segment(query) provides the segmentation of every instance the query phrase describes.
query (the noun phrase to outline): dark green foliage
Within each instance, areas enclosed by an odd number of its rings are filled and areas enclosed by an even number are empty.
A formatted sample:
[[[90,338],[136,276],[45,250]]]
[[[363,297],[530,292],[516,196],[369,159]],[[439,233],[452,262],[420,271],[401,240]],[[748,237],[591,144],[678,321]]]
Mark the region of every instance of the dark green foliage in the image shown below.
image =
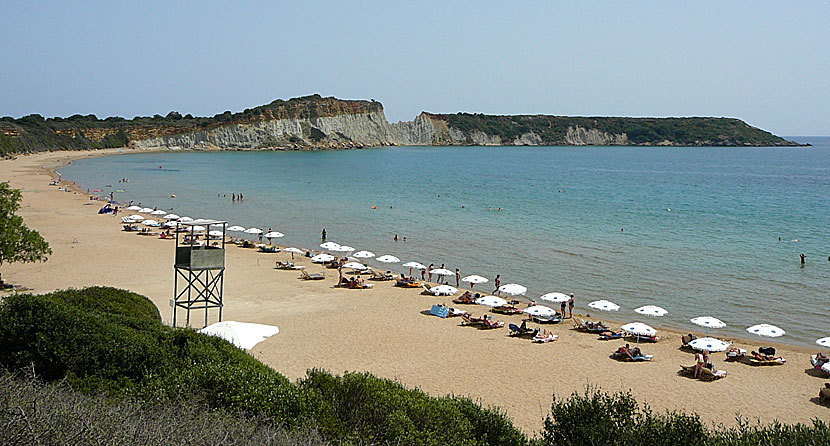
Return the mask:
[[[161,445],[271,445],[288,446],[301,445],[310,446],[327,444],[318,432],[311,430],[288,431],[266,417],[211,409],[202,401],[191,399],[178,399],[166,404],[143,403],[133,399],[116,400],[100,394],[84,394],[73,390],[65,382],[47,383],[33,378],[0,371],[0,440],[0,444],[34,444],[75,446],[80,444]]]
[[[655,415],[647,406],[641,407],[630,393],[607,394],[589,388],[582,394],[573,394],[566,400],[554,398],[550,415],[546,418],[540,440],[545,445],[601,445],[618,446],[661,445],[673,446],[694,445],[700,446],[779,445],[819,445],[830,444],[830,426],[818,420],[811,425],[783,425],[779,423],[752,427],[745,421],[735,428],[715,430],[707,429],[698,417],[675,412]]]
[[[75,289],[62,290],[39,296],[45,300],[67,304],[88,311],[95,311],[101,313],[107,313],[133,317],[144,321],[161,322],[161,317],[157,308],[148,298],[133,292],[110,287],[90,287],[79,290]]]
[[[450,397],[433,398],[418,390],[408,390],[398,383],[375,377],[367,373],[347,373],[341,377],[317,370],[308,371],[308,377],[298,383],[300,387],[315,392],[324,403],[323,411],[318,420],[327,429],[326,433],[336,438],[362,439],[371,443],[388,443],[434,445],[459,444],[502,445],[522,445],[528,442],[525,436],[512,425],[506,415],[494,409],[484,409],[467,399]]]
[[[595,129],[612,135],[626,134],[630,143],[641,145],[648,144],[655,145],[668,141],[675,145],[702,146],[731,146],[740,145],[763,146],[794,145],[794,144],[770,133],[751,126],[740,120],[731,118],[692,117],[688,118],[636,118],[614,117],[574,117],[539,115],[522,115],[506,116],[459,113],[444,115],[433,115],[447,122],[449,127],[458,129],[468,134],[474,131],[481,131],[491,136],[499,136],[502,142],[508,143],[526,133],[533,132],[540,136],[544,145],[561,145],[568,144],[565,137],[569,128]]]
[[[52,252],[48,244],[39,233],[26,227],[21,217],[14,214],[19,208],[22,197],[21,191],[10,187],[9,182],[1,182],[0,187],[0,266],[7,262],[32,262],[45,260]]]
[[[391,443],[435,445],[442,444],[500,444],[515,445],[526,444],[527,440],[501,412],[481,407],[464,398],[433,398],[417,390],[408,390],[396,383],[361,374],[348,374],[339,378],[322,371],[310,371],[307,379],[295,384],[226,341],[185,329],[176,329],[162,325],[144,297],[125,291],[99,287],[86,289],[61,291],[41,296],[9,295],[0,305],[0,366],[9,370],[32,370],[37,376],[50,381],[63,379],[75,389],[93,393],[103,391],[112,396],[133,398],[152,404],[170,404],[183,397],[196,398],[213,408],[262,416],[288,427],[312,426],[330,438],[372,443],[387,441]]]

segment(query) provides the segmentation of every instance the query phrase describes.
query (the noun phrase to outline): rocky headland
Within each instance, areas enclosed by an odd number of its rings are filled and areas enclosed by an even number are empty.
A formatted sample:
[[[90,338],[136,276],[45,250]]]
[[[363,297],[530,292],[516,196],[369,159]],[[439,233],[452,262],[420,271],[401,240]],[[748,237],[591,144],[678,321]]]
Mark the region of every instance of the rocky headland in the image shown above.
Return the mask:
[[[704,117],[674,118],[575,117],[541,115],[516,115],[506,116],[460,113],[454,114],[421,113],[412,121],[388,123],[381,103],[373,100],[347,100],[314,95],[288,100],[279,100],[238,113],[225,112],[211,117],[197,117],[171,112],[164,116],[99,119],[93,115],[76,115],[66,118],[44,118],[38,114],[17,118],[0,118],[0,154],[7,155],[16,153],[48,150],[120,147],[179,149],[280,150],[347,149],[367,147],[405,145],[608,145],[719,146],[795,146],[800,145],[747,124],[739,119]]]

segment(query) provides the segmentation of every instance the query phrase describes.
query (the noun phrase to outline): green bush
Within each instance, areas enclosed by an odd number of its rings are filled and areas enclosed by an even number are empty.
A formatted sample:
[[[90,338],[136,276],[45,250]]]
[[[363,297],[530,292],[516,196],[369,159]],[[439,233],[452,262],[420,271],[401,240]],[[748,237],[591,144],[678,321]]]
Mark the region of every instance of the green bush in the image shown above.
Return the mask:
[[[96,311],[102,313],[118,314],[148,321],[161,322],[161,316],[157,308],[150,299],[136,293],[111,287],[89,287],[81,290],[74,289],[62,290],[39,296],[43,299],[71,305],[83,311]]]
[[[610,394],[589,388],[582,394],[575,393],[565,400],[554,398],[550,415],[546,418],[540,441],[545,445],[618,445],[622,446],[653,445],[681,446],[686,445],[740,446],[745,445],[830,445],[830,425],[815,419],[812,425],[784,425],[776,422],[768,425],[751,425],[743,419],[736,428],[707,429],[697,416],[674,412],[655,414],[646,406],[641,407],[629,392]]]
[[[410,390],[396,382],[375,377],[367,373],[347,373],[342,376],[335,376],[319,370],[312,370],[298,383],[300,387],[315,392],[324,405],[317,419],[323,432],[337,438],[358,439],[372,443],[388,443],[434,445],[459,444],[484,445],[527,445],[527,438],[515,428],[505,414],[493,409],[485,409],[467,399],[451,397],[433,398],[419,390]]]

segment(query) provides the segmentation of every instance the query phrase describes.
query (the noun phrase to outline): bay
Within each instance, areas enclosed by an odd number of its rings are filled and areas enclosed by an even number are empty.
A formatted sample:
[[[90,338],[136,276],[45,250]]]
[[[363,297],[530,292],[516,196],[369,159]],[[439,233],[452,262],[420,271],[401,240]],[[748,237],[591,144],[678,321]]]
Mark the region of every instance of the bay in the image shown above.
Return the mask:
[[[729,325],[715,335],[749,337],[744,328],[757,323],[772,323],[788,331],[779,341],[811,346],[817,337],[830,336],[830,175],[830,138],[809,138],[813,148],[673,147],[397,147],[343,151],[281,152],[156,152],[81,159],[61,169],[62,175],[88,189],[127,190],[114,195],[121,202],[132,201],[193,217],[224,219],[234,224],[286,233],[278,243],[316,249],[324,227],[330,240],[382,254],[459,269],[462,275],[476,274],[527,285],[530,298],[551,291],[575,292],[578,312],[588,313],[587,302],[598,299],[612,300],[622,307],[618,313],[600,314],[621,321],[637,321],[695,331],[688,319],[704,315],[719,317]],[[663,306],[670,314],[658,320],[645,320],[632,309],[647,303]],[[232,202],[231,193],[244,193],[244,202]],[[808,255],[805,267],[799,264],[800,253]],[[476,287],[492,292],[491,283]]]

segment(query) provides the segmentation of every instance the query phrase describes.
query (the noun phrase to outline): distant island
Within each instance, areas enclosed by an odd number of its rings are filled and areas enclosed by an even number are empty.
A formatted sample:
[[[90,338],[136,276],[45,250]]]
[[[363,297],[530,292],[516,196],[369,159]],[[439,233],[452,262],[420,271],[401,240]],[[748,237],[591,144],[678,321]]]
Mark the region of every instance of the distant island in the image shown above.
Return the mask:
[[[93,115],[74,115],[67,118],[45,118],[39,115],[0,118],[0,156],[39,151],[89,149],[121,147],[176,149],[291,150],[339,149],[403,145],[513,145],[625,145],[650,146],[802,146],[733,118],[699,117],[667,118],[580,117],[533,115],[436,114],[423,112],[412,121],[389,123],[384,114],[382,104],[373,100],[348,100],[312,95],[288,100],[279,100],[238,113],[225,112],[211,117],[194,117],[173,111],[164,116],[100,119]]]

